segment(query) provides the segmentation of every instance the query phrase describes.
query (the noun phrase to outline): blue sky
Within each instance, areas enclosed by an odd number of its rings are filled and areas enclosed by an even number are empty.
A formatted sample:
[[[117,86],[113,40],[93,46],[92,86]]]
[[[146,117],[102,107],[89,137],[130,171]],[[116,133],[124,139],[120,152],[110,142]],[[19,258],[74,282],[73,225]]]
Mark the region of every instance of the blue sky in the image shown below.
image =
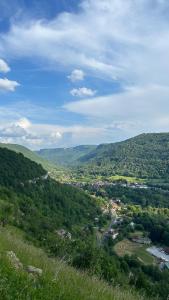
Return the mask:
[[[55,0],[0,0],[0,142],[19,143],[34,149],[53,147],[67,147],[82,144],[95,144],[119,141],[143,132],[152,132],[169,131],[169,5],[167,0]]]

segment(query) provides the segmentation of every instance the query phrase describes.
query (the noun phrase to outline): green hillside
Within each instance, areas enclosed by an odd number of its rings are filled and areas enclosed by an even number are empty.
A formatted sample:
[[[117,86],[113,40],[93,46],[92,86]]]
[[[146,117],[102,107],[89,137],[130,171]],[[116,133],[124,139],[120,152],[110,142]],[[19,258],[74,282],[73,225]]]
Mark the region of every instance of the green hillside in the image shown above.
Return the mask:
[[[16,144],[10,144],[0,143],[0,148],[6,148],[10,150],[17,152],[15,153],[20,153],[24,155],[27,158],[37,163],[42,165],[44,169],[50,172],[50,176],[55,179],[59,181],[64,181],[65,175],[66,177],[70,174],[69,173],[66,169],[66,171],[62,168],[59,166],[55,164],[55,165],[42,157],[35,152],[23,146]]]
[[[33,180],[35,178],[39,178],[43,177],[46,173],[46,171],[44,170],[40,164],[36,164],[36,163],[23,156],[21,153],[17,153],[8,149],[4,148],[0,148],[0,185],[9,186],[14,186],[20,182],[24,182],[29,180]]]
[[[70,186],[61,184],[49,178],[45,177],[46,172],[41,166],[30,160],[24,157],[21,153],[17,154],[16,152],[6,149],[0,148],[0,196],[6,199],[6,202],[10,203],[14,208],[18,207],[19,211],[15,216],[15,220],[17,220],[17,224],[24,225],[27,230],[39,233],[41,229],[40,226],[42,225],[44,231],[49,232],[50,230],[54,231],[60,226],[71,228],[72,225],[81,226],[86,224],[98,214],[98,210],[97,206],[89,196],[83,192]],[[24,219],[19,217],[24,214]]]
[[[133,138],[129,139],[125,141],[111,144],[104,144],[100,145],[93,151],[79,159],[79,163],[80,163],[86,168],[86,172],[93,172],[97,174],[104,175],[120,175],[136,177],[141,178],[154,178],[158,179],[165,178],[165,179],[169,178],[169,133],[159,133],[155,134],[142,134]]]
[[[140,300],[145,300],[145,297],[131,291],[127,288],[124,290],[119,287],[111,287],[104,282],[98,279],[89,277],[86,273],[77,271],[73,268],[67,265],[63,261],[53,258],[49,258],[42,249],[39,249],[26,241],[22,232],[16,231],[15,228],[10,227],[2,228],[0,226],[0,295],[2,300],[62,300]],[[18,269],[12,264],[7,257],[8,251],[12,251],[23,265],[24,266]],[[24,269],[29,265],[42,269],[42,277],[34,276],[30,276]]]
[[[79,159],[85,155],[86,155],[92,151],[96,148],[96,146],[88,145],[83,145],[85,146],[80,146],[69,148],[65,148],[47,149],[42,149],[36,152],[40,155],[40,156],[49,161],[55,164],[63,166],[67,166],[76,165]]]
[[[15,151],[17,153],[21,153],[26,157],[31,160],[39,164],[40,164],[46,169],[50,171],[50,170],[55,167],[36,153],[25,147],[21,145],[15,144],[10,144],[0,143],[0,148],[6,148],[10,150]]]

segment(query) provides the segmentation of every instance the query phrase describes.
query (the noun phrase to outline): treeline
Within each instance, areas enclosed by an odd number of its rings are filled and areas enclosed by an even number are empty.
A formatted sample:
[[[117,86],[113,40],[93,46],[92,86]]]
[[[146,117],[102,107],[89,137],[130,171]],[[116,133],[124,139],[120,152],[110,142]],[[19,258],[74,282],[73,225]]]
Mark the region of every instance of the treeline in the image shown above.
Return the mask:
[[[140,205],[143,207],[151,206],[154,207],[168,208],[169,206],[169,190],[164,190],[153,188],[143,189],[126,187],[116,184],[118,185],[112,186],[108,186],[98,191],[95,191],[98,196],[106,196],[109,198],[120,198],[124,204],[133,204]],[[93,190],[94,191],[93,187],[88,186],[88,189],[92,191]]]
[[[147,212],[143,211],[144,212],[140,211],[142,212],[136,213],[135,212],[134,217],[133,219],[135,223],[141,225],[143,229],[144,230],[148,232],[149,232],[149,236],[152,241],[153,242],[158,244],[161,245],[169,246],[169,213],[167,217],[165,214],[159,213],[152,213],[148,211]]]

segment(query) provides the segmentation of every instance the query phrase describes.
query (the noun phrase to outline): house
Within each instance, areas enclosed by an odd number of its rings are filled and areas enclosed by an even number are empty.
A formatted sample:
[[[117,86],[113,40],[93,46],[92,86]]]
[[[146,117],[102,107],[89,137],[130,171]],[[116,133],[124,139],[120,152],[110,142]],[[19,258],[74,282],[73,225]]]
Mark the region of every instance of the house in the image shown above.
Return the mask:
[[[149,248],[148,247],[147,251],[154,256],[160,260],[160,261],[165,262],[169,262],[169,255],[166,254],[163,248],[158,248],[154,246]]]
[[[133,229],[135,226],[134,222],[131,222],[130,225]]]
[[[118,232],[114,232],[111,236],[113,240],[115,240],[119,234]]]
[[[150,245],[151,244],[151,240],[148,238],[146,237],[142,237],[136,236],[132,238],[132,241],[136,243]]]
[[[114,241],[116,239],[119,234],[119,232],[111,228],[111,230],[110,228],[106,235],[107,237],[111,237]]]

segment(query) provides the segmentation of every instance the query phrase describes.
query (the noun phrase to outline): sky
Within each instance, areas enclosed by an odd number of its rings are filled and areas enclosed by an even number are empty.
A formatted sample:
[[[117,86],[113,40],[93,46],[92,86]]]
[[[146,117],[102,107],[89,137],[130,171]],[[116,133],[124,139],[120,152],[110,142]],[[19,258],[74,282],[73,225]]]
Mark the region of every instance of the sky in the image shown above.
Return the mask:
[[[138,134],[148,132],[169,132],[169,0],[0,0],[0,142],[21,144],[32,149],[66,147],[70,147],[83,144],[96,144],[120,141]]]

